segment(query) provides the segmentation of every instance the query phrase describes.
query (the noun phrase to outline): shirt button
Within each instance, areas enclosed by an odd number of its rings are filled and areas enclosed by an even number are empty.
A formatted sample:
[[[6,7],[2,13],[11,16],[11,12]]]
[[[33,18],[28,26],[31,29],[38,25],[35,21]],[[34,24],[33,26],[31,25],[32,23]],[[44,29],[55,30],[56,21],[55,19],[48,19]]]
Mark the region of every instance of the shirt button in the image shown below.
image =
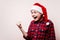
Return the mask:
[[[35,31],[38,32],[38,30]]]
[[[43,32],[43,29],[42,30]]]
[[[37,36],[34,36],[34,38],[37,38]]]
[[[39,26],[39,24],[36,25]]]

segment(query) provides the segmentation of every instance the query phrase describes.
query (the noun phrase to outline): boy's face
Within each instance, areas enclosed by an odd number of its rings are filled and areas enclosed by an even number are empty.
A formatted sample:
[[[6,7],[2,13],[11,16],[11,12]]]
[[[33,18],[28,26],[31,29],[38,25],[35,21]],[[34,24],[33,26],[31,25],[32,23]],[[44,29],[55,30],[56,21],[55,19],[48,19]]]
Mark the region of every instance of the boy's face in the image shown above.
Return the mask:
[[[32,18],[33,16],[34,21],[38,21],[41,17],[42,14],[39,12],[35,10],[31,10]]]

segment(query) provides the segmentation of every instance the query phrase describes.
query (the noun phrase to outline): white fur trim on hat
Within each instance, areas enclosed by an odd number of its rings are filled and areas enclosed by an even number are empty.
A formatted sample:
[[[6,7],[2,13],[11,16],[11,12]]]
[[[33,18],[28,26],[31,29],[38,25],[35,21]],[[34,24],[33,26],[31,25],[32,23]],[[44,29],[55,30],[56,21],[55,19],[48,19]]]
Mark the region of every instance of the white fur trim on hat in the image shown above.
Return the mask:
[[[41,13],[43,14],[42,8],[38,6],[34,5],[31,9],[32,10],[36,10]]]

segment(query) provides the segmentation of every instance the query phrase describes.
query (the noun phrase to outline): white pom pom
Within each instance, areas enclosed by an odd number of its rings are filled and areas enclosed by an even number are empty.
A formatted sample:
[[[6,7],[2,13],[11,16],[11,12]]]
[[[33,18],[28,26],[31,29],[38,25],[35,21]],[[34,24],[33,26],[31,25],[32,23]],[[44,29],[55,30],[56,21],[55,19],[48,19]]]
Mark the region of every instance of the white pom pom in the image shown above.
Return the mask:
[[[46,25],[49,25],[49,22],[47,22]]]

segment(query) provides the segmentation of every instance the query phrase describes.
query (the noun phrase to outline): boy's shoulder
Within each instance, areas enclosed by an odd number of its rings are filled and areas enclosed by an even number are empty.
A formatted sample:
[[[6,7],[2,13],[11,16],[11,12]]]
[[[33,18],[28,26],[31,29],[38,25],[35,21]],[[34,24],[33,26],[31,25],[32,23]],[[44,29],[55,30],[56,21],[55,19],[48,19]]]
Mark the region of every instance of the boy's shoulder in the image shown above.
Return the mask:
[[[50,19],[46,22],[53,23],[52,20],[51,21]]]
[[[53,22],[49,19],[46,23],[46,25],[50,25],[48,24],[52,25],[51,24],[53,25]]]
[[[32,20],[31,23],[34,23],[34,20]]]
[[[47,22],[44,23],[49,24],[47,23],[52,24],[53,24],[53,23],[49,18]],[[32,20],[31,23],[34,23],[36,21]]]

